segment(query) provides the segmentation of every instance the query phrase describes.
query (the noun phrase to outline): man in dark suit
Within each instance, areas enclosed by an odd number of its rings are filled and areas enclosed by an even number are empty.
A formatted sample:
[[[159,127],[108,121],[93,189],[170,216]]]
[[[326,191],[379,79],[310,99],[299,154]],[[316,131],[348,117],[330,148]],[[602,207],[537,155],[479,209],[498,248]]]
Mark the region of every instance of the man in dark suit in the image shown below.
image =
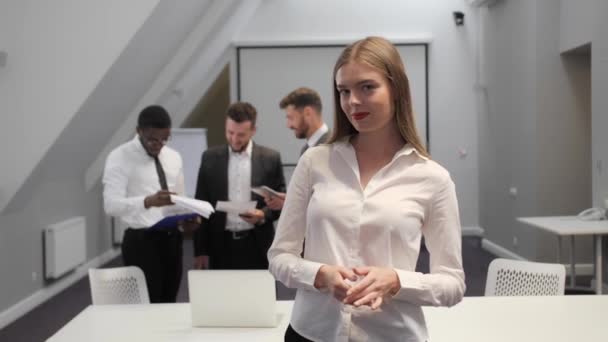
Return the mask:
[[[268,263],[266,255],[274,237],[274,222],[281,213],[266,206],[262,197],[251,192],[252,188],[265,185],[279,192],[285,192],[285,183],[280,155],[277,151],[256,144],[251,140],[256,131],[256,110],[250,103],[238,102],[231,105],[227,112],[225,132],[228,144],[208,149],[203,154],[198,176],[197,188],[195,198],[210,202],[214,207],[218,201],[244,202],[253,200],[257,201],[256,209],[238,215],[217,211],[207,220],[203,220],[200,228],[194,235],[195,269],[268,269]]]
[[[284,97],[279,103],[279,107],[285,111],[287,122],[287,127],[295,132],[294,134],[297,139],[306,139],[306,143],[302,148],[300,154],[301,156],[309,147],[313,147],[323,143],[329,138],[329,130],[322,117],[322,104],[320,96],[315,90],[305,87],[301,87],[294,90]],[[267,205],[274,210],[278,210],[282,209],[286,195],[282,193],[277,196],[270,196],[265,198]]]
[[[301,150],[302,155],[309,147],[313,147],[326,141],[329,134],[329,130],[322,117],[322,104],[320,96],[315,90],[304,87],[300,87],[291,92],[281,100],[279,106],[285,111],[287,120],[287,127],[294,131],[294,135],[299,139],[306,139],[306,143]]]

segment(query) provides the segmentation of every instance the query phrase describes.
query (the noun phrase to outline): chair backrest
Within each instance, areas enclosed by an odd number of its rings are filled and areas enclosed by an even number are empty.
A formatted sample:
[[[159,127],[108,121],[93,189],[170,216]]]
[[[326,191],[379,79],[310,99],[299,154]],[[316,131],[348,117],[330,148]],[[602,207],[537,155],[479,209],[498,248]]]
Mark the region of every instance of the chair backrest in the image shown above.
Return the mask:
[[[92,302],[94,305],[115,304],[146,304],[150,302],[149,296],[144,274],[140,268],[133,266],[125,267],[98,269],[89,269],[89,277],[91,290]]]
[[[489,266],[485,290],[485,296],[539,296],[564,295],[565,285],[565,268],[563,264],[541,263],[498,258],[493,260]]]

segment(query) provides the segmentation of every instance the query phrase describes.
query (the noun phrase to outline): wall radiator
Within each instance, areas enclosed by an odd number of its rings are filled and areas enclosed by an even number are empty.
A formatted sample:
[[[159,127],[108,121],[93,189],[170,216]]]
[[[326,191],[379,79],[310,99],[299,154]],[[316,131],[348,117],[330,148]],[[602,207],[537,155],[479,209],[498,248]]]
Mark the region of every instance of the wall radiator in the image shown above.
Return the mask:
[[[67,220],[50,225],[44,230],[45,260],[45,275],[47,279],[55,279],[70,271],[86,261],[86,222],[84,216],[78,216]]]

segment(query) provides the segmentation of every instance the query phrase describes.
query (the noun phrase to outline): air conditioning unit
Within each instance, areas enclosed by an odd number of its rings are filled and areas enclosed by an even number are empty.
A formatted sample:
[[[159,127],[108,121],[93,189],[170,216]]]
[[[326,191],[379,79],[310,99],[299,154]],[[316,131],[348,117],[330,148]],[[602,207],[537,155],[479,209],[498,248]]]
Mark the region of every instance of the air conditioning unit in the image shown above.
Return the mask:
[[[465,0],[470,6],[475,7],[488,7],[494,4],[500,0]]]

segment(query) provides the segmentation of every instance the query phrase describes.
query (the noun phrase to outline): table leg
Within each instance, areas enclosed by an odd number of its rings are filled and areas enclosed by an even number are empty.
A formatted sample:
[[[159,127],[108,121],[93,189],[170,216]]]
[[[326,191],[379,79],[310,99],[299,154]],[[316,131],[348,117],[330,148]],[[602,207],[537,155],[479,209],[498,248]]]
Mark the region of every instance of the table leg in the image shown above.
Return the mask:
[[[570,285],[573,289],[576,285],[576,281],[575,262],[575,238],[573,234],[570,238],[570,268],[571,266],[570,273]]]
[[[603,278],[602,251],[602,235],[594,235],[595,249],[595,268],[596,294],[601,295],[603,288],[603,281],[602,276]]]

